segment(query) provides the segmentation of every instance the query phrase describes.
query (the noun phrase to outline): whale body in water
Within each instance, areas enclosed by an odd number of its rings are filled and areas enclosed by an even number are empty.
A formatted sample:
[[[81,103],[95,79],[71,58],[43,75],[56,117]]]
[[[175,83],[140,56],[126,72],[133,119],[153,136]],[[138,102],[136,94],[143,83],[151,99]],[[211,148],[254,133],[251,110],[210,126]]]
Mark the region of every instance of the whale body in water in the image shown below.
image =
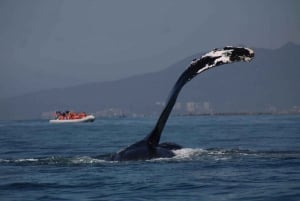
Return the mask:
[[[184,85],[191,80],[197,75],[209,69],[219,65],[242,61],[250,62],[254,56],[254,52],[251,48],[239,47],[227,46],[221,49],[215,49],[193,60],[188,67],[180,76],[173,87],[170,93],[169,97],[165,106],[159,117],[157,122],[155,126],[151,132],[143,139],[111,155],[110,160],[117,161],[147,160],[155,158],[171,158],[176,154],[172,151],[183,148],[179,145],[174,143],[159,143],[161,135],[165,125],[174,105],[179,94]]]

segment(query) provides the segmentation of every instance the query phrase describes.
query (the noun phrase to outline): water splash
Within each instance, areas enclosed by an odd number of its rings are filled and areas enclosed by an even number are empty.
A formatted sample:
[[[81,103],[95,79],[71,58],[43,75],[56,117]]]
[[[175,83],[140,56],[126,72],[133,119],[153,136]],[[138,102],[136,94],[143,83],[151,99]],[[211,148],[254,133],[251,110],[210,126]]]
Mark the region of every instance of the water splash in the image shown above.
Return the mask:
[[[300,159],[300,151],[256,151],[237,149],[222,149],[214,148],[210,149],[192,148],[185,148],[174,151],[175,155],[173,158],[159,158],[155,159],[147,160],[148,162],[167,161],[178,161],[176,162],[187,161],[210,160],[216,161],[223,160],[227,160],[242,159],[252,157],[259,159],[259,158],[266,159]],[[24,165],[42,165],[65,166],[76,166],[81,165],[85,166],[92,165],[99,165],[117,163],[122,163],[120,162],[106,160],[107,153],[106,155],[101,155],[101,157],[80,156],[72,157],[54,156],[42,158],[32,158],[6,159],[0,159],[0,164],[5,165],[3,164]]]

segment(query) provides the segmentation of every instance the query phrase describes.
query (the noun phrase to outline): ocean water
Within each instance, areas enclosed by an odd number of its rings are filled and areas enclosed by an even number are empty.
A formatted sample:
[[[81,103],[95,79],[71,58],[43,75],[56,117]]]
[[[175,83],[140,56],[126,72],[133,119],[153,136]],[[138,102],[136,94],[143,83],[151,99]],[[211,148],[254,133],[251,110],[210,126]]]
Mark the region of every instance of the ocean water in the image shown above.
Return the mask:
[[[300,115],[254,115],[252,116],[218,116],[170,117],[162,136],[161,142],[166,141],[175,142],[186,148],[176,151],[175,158],[127,162],[112,162],[104,160],[106,156],[144,137],[154,125],[156,118],[97,119],[94,123],[56,125],[50,124],[46,121],[0,121],[0,201],[6,201],[49,200],[53,201],[123,200],[190,200],[217,201],[228,200],[279,201],[300,200]]]

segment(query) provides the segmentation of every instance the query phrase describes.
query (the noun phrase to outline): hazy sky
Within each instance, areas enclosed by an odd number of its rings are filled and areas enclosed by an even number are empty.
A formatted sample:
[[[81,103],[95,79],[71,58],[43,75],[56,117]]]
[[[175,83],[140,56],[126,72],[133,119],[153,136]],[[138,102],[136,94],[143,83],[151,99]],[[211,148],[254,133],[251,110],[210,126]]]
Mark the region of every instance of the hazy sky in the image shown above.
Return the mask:
[[[0,0],[0,98],[42,89],[62,86],[66,86],[93,81],[113,80],[139,73],[156,71],[165,68],[183,58],[197,53],[226,45],[235,45],[242,44],[252,47],[277,48],[290,41],[300,45],[300,0],[253,0],[249,1],[235,0],[208,0],[204,1],[196,0],[125,0],[98,0],[79,1],[75,0],[25,0]],[[143,61],[146,65],[140,65]]]

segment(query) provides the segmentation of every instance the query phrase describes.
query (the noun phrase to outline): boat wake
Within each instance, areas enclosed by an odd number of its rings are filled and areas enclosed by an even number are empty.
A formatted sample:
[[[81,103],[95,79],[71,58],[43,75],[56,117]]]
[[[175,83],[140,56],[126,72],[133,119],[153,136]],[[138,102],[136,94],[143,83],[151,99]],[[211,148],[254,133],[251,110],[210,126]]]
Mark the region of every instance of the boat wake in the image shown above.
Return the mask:
[[[171,158],[159,158],[148,160],[146,162],[157,162],[162,161],[167,162],[198,161],[215,161],[243,159],[251,158],[262,159],[280,159],[284,160],[291,159],[300,159],[300,151],[256,151],[237,149],[222,149],[214,148],[210,149],[192,148],[184,148],[179,150],[174,150],[175,156]],[[106,164],[125,163],[123,162],[112,161],[108,160],[110,154],[105,154],[98,156],[94,157],[86,156],[64,157],[59,156],[55,156],[40,158],[31,158],[9,159],[0,159],[0,165],[8,165],[27,166],[25,165],[34,166],[44,165],[53,166],[94,166]]]

